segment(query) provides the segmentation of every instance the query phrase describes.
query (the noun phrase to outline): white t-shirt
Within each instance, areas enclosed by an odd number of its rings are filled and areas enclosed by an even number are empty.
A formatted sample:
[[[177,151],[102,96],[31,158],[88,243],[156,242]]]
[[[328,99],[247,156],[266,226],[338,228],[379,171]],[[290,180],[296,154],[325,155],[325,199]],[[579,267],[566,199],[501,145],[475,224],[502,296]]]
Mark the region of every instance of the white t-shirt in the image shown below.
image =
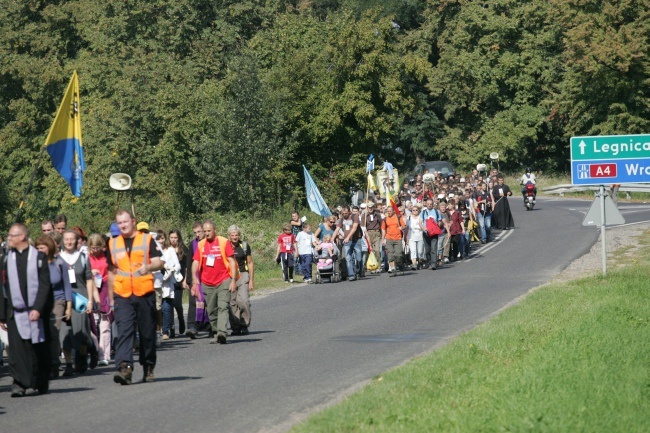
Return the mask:
[[[301,230],[296,237],[296,241],[298,248],[298,255],[305,255],[312,254],[312,248],[315,241],[315,236],[311,233],[307,233]]]
[[[534,186],[536,183],[536,177],[534,173],[529,174],[531,175],[525,174],[523,175],[520,181],[521,184],[526,185],[526,183],[531,182]]]
[[[423,230],[420,224],[421,220],[419,216],[410,215],[408,218],[408,222],[409,226],[408,235],[410,240],[418,241],[418,242],[423,240]]]

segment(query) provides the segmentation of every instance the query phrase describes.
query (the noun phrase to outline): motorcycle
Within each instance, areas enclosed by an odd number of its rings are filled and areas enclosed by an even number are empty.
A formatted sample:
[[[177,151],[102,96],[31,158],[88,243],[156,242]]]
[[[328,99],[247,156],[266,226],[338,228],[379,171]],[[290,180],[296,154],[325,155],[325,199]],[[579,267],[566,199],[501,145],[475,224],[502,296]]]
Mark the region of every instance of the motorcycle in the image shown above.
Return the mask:
[[[536,202],[535,186],[532,182],[528,182],[525,186],[524,197],[524,202],[527,212],[533,209]]]

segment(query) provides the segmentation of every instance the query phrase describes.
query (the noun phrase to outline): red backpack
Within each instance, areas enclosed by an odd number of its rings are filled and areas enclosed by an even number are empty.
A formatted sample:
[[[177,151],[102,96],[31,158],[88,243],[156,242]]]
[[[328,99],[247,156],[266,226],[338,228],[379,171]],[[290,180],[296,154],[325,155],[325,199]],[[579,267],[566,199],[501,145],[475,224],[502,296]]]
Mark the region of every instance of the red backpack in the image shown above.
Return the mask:
[[[439,225],[435,219],[431,218],[427,218],[426,221],[426,225],[427,235],[430,237],[436,236],[441,234],[443,232],[442,231]]]

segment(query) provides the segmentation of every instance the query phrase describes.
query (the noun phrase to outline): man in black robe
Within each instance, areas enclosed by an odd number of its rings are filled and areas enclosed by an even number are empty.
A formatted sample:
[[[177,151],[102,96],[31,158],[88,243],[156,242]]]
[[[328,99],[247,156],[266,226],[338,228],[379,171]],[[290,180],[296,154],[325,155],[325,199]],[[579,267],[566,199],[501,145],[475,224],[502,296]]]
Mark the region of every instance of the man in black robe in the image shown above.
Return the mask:
[[[512,196],[512,192],[508,186],[504,184],[503,176],[499,175],[497,178],[497,183],[492,190],[492,194],[495,205],[492,216],[492,226],[498,230],[507,230],[515,227],[514,220],[511,213],[507,196]]]
[[[24,224],[12,224],[8,236],[8,250],[0,265],[0,281],[5,289],[0,292],[0,327],[7,331],[9,344],[8,351],[9,372],[13,379],[11,397],[24,397],[27,388],[36,388],[41,395],[49,391],[49,373],[51,364],[49,322],[53,299],[47,256],[28,244],[29,230]]]

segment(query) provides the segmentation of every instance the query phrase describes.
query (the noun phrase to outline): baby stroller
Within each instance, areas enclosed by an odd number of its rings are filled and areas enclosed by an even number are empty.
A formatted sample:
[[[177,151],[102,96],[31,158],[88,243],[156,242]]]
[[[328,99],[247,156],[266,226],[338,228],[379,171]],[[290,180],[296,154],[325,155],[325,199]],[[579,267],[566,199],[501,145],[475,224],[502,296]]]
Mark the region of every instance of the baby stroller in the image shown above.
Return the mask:
[[[333,253],[330,257],[330,252],[324,249],[320,251],[316,269],[315,282],[317,285],[325,281],[323,280],[328,280],[329,282],[336,283],[341,281],[341,274],[339,270],[339,266],[338,259],[340,252],[336,244],[333,244]],[[320,259],[332,259],[324,266],[319,266]]]

